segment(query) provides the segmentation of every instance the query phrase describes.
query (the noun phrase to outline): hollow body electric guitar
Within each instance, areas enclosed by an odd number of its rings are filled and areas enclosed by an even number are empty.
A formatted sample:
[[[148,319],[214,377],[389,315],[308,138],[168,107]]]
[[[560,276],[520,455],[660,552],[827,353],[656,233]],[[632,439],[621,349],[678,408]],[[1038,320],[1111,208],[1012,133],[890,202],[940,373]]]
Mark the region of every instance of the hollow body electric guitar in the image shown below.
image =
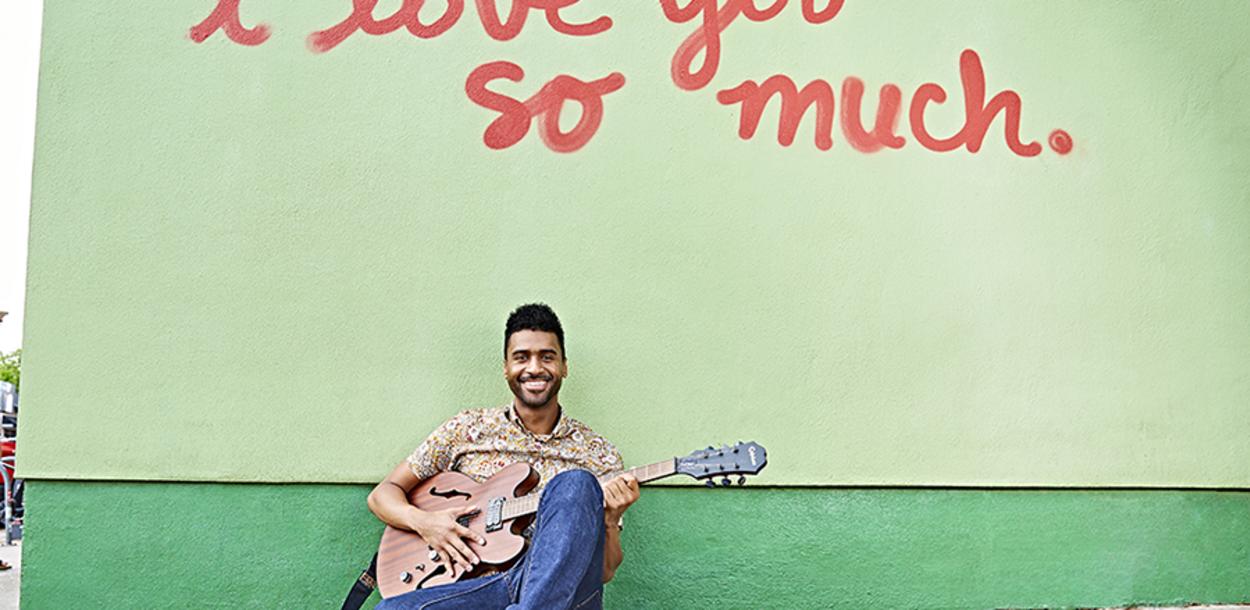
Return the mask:
[[[459,522],[485,539],[485,546],[466,539],[466,543],[482,561],[473,570],[455,577],[440,564],[429,559],[430,546],[416,533],[387,526],[382,537],[377,558],[377,585],[382,598],[389,598],[418,589],[450,583],[463,578],[475,576],[488,569],[507,569],[525,550],[526,541],[521,532],[532,522],[541,494],[527,495],[539,482],[539,474],[528,463],[515,463],[499,471],[482,484],[459,472],[445,472],[423,481],[408,494],[409,501],[424,511],[437,511],[475,506],[478,512],[460,517]],[[682,473],[705,481],[709,487],[715,487],[717,477],[725,487],[733,483],[729,476],[738,476],[738,485],[745,483],[745,475],[756,475],[767,463],[765,448],[752,442],[695,451],[688,455],[599,477],[601,485],[621,474],[631,474],[642,484]]]

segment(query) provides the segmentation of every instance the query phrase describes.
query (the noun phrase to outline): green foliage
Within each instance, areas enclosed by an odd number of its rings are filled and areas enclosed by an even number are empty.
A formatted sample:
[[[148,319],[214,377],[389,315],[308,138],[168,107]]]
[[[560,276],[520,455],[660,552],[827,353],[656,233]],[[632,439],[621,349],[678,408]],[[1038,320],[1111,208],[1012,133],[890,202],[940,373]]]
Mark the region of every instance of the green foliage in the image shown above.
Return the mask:
[[[21,350],[19,349],[11,353],[7,354],[0,353],[0,380],[11,383],[20,391]]]

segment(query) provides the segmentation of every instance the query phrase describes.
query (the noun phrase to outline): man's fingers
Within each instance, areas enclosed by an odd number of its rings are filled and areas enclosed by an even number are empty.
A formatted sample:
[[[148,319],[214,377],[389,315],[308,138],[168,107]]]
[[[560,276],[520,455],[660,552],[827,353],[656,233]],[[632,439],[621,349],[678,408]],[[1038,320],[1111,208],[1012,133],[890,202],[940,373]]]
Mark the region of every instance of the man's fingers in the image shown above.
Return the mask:
[[[457,526],[456,531],[461,538],[469,539],[476,542],[480,545],[484,545],[486,541],[484,538],[469,528],[462,526]]]
[[[478,558],[474,552],[465,544],[463,540],[458,537],[452,537],[452,544],[460,555],[466,560],[466,564],[475,564],[478,562]]]
[[[639,498],[639,486],[636,478],[630,475],[622,475],[615,478],[604,486],[605,507],[616,509],[621,509],[630,505]]]
[[[463,564],[467,565],[470,563],[466,557],[462,554],[460,550],[455,544],[449,543],[445,543],[443,553],[447,558],[451,564]],[[459,544],[463,547],[463,542]],[[453,538],[454,540],[458,541],[458,539]]]
[[[455,510],[455,516],[461,516],[468,515],[480,512],[480,510],[477,506],[473,505],[469,505]]]
[[[605,505],[609,506],[613,506],[619,502],[619,492],[614,484],[615,480],[604,487]]]
[[[474,562],[469,558],[472,554],[464,543],[457,537],[452,536],[448,547],[453,553],[452,557],[454,562],[466,566],[470,565]]]
[[[450,574],[453,572],[452,568],[453,564],[449,553],[444,550],[437,548],[434,549],[439,553],[439,557],[436,561],[437,564],[442,566],[446,573]]]
[[[609,486],[615,488],[623,495],[627,497],[635,493],[639,490],[639,484],[635,476],[629,475],[622,475],[610,481]]]

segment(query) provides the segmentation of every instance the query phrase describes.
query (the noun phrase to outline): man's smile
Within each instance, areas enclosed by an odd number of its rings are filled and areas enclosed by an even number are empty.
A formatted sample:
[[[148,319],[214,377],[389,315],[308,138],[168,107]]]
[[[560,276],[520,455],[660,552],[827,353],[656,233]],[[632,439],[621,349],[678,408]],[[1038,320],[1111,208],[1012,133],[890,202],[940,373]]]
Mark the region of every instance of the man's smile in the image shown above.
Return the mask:
[[[521,379],[522,387],[526,390],[531,392],[538,393],[545,391],[548,387],[551,379],[550,375],[540,377],[526,377]]]

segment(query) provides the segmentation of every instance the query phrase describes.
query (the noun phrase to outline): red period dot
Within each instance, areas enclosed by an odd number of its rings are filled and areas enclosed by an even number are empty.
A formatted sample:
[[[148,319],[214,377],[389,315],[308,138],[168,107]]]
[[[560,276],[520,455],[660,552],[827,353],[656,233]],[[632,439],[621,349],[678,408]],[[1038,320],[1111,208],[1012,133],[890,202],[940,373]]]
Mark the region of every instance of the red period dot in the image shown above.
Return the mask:
[[[1048,141],[1050,147],[1056,152],[1061,155],[1065,155],[1071,152],[1074,144],[1071,136],[1065,131],[1061,129],[1056,129],[1050,135]]]

